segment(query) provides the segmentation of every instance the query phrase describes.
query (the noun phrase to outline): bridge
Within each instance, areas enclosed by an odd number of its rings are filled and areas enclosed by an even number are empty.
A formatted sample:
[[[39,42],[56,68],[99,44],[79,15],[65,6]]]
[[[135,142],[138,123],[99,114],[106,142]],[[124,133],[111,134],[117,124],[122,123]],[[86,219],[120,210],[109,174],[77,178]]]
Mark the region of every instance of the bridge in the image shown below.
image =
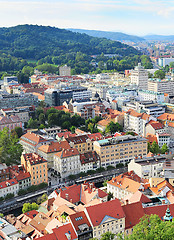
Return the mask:
[[[123,168],[110,170],[111,171],[106,171],[92,175],[89,175],[85,177],[81,178],[80,178],[76,180],[75,181],[76,184],[81,184],[85,182],[85,181],[87,182],[91,181],[95,183],[100,182],[107,180],[113,179],[111,178],[114,177],[120,174],[128,171],[128,168],[126,167]]]

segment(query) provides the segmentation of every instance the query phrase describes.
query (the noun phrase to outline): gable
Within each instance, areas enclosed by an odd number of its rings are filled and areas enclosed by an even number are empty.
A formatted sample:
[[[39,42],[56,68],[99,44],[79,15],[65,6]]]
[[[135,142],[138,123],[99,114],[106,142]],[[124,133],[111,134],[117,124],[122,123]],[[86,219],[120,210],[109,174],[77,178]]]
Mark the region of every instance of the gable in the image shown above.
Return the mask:
[[[114,220],[115,221],[119,219],[117,218],[116,218],[106,215],[101,222],[100,225],[107,223]]]

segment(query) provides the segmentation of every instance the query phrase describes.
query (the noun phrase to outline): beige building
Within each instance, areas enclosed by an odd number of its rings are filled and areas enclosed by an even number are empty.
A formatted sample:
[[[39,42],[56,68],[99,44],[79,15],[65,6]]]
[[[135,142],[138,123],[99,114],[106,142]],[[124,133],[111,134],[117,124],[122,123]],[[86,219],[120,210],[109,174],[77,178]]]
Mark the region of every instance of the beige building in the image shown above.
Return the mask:
[[[173,95],[174,93],[174,81],[167,79],[159,80],[161,79],[149,79],[148,82],[148,90],[151,91],[162,93],[166,93],[170,95]]]
[[[125,163],[129,161],[135,157],[136,156],[143,156],[147,155],[147,139],[142,138],[138,136],[126,135],[124,136],[119,136],[111,138],[101,140],[97,141],[94,142],[94,149],[100,157],[101,161],[101,167],[105,167],[109,165],[114,165],[114,166],[119,163]]]
[[[90,223],[93,230],[93,237],[99,239],[101,239],[101,235],[107,232],[110,232],[116,234],[120,233],[124,233],[125,227],[125,215],[122,208],[119,200],[118,199],[114,199],[114,200],[109,201],[98,204],[92,206],[86,207],[84,211]]]
[[[144,184],[136,181],[132,179],[131,179],[127,176],[122,174],[114,178],[107,182],[107,192],[111,192],[112,193],[114,198],[117,198],[121,200],[121,199],[125,199],[125,197],[129,195],[130,196],[137,192],[139,190],[144,190]]]
[[[60,152],[64,149],[69,149],[71,148],[67,141],[55,142],[52,141],[52,142],[47,143],[42,145],[37,149],[37,153],[41,156],[46,160],[47,160],[48,164],[48,168],[49,166],[50,168],[54,166],[54,155],[59,152]]]
[[[31,185],[37,185],[44,182],[47,183],[48,183],[48,174],[47,161],[38,155],[34,153],[29,153],[27,154],[23,154],[21,157],[21,165],[23,165],[26,171],[30,173],[31,177]]]
[[[93,151],[93,143],[94,141],[87,136],[89,135],[78,135],[80,136],[76,136],[67,138],[67,141],[72,148],[76,148],[79,152],[79,153],[83,153]]]

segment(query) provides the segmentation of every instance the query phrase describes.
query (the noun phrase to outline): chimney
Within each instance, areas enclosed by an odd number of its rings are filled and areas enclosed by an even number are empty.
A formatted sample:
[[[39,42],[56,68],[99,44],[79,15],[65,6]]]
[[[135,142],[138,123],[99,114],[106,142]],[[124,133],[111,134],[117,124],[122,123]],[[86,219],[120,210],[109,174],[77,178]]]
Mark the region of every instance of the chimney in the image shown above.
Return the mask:
[[[162,201],[162,205],[164,205],[165,204],[165,200],[163,199]]]
[[[127,198],[126,200],[126,205],[128,205],[129,204],[129,200]]]

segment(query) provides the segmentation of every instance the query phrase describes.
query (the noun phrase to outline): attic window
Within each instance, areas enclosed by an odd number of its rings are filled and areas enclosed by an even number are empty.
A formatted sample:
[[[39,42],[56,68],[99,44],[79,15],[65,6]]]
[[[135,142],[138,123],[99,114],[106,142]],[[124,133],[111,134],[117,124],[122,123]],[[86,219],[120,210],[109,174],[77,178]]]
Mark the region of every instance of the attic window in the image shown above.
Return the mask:
[[[82,218],[84,217],[79,217],[74,219],[77,221],[84,219]]]

